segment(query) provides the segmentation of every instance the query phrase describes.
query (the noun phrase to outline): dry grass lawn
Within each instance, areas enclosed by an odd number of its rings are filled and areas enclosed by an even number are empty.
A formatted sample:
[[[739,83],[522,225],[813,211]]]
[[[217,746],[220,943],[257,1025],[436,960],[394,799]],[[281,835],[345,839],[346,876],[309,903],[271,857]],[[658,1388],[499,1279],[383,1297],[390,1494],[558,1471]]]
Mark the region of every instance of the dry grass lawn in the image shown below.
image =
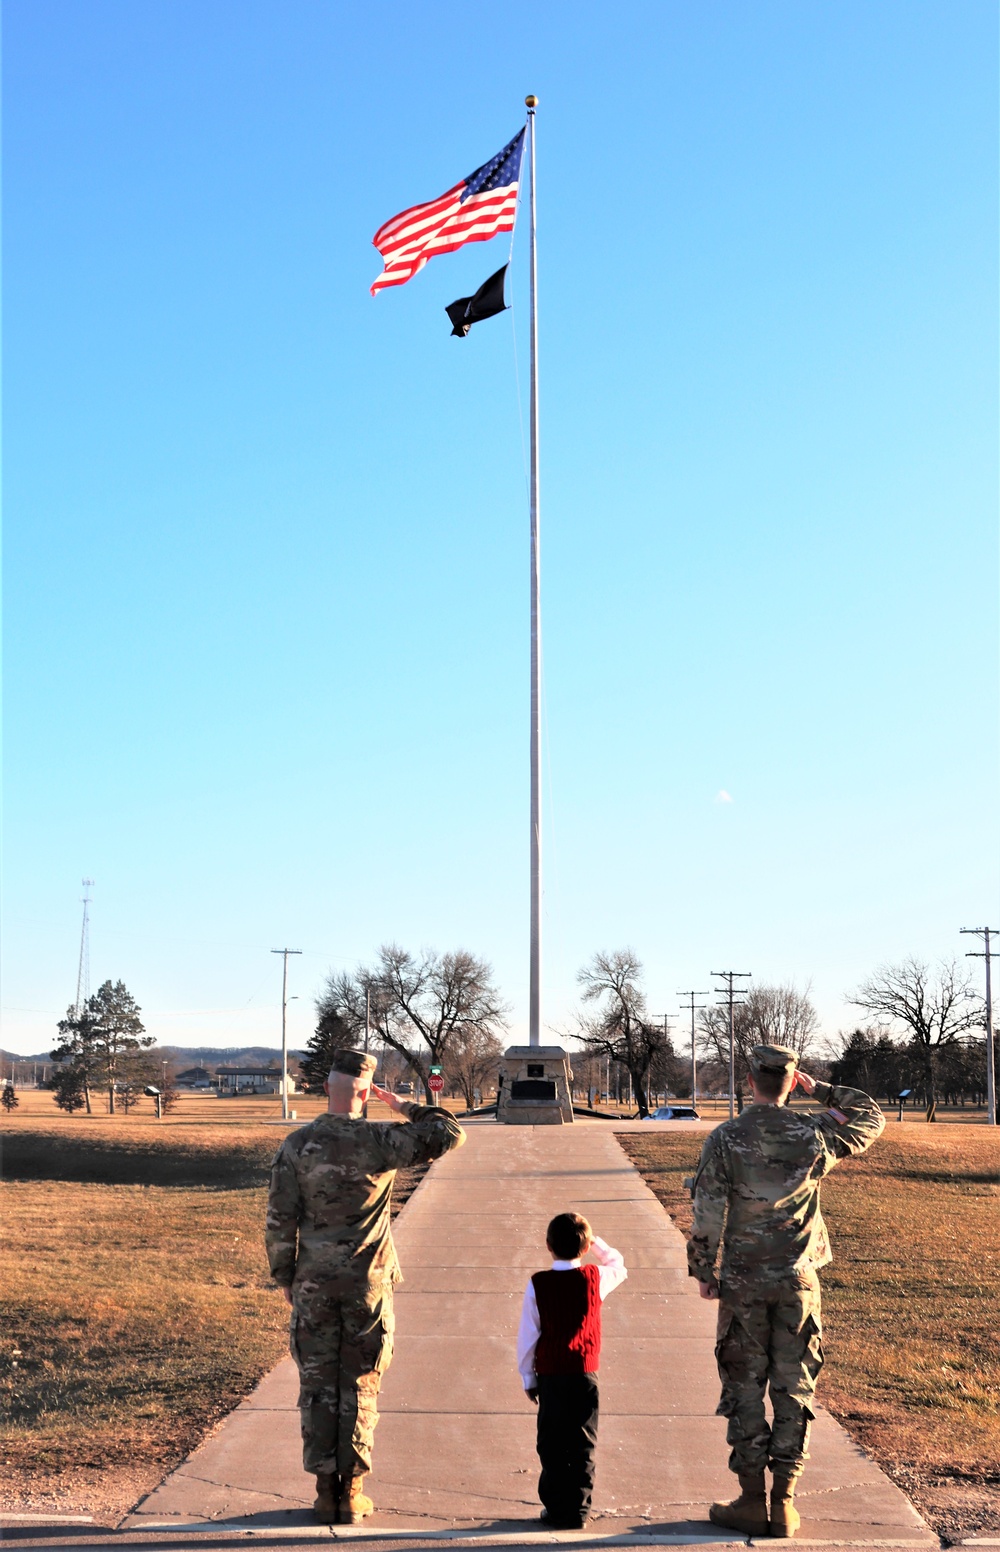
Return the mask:
[[[940,1534],[950,1541],[1000,1529],[1000,1139],[982,1127],[943,1125],[890,1127],[870,1153],[841,1165],[823,1184],[823,1205],[833,1242],[834,1264],[823,1273],[826,1363],[819,1398],[876,1460],[899,1482]],[[683,1231],[690,1227],[690,1200],[681,1183],[696,1162],[702,1138],[692,1133],[670,1136],[620,1135],[622,1146]]]
[[[267,1168],[283,1132],[244,1120],[221,1124],[21,1115],[3,1122],[3,1237],[0,1246],[0,1283],[6,1292],[0,1352],[0,1457],[5,1463],[0,1506],[35,1512],[87,1513],[112,1524],[193,1448],[209,1428],[234,1406],[287,1349],[287,1306],[269,1282],[261,1240]],[[397,1210],[424,1171],[397,1176]]]

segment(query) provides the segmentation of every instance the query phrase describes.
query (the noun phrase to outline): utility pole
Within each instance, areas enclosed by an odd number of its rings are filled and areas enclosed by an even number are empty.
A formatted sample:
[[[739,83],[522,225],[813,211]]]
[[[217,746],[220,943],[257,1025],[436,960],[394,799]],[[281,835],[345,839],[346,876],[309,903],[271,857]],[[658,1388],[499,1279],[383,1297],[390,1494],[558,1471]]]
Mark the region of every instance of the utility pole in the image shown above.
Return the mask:
[[[704,1008],[706,1005],[696,1004],[694,999],[699,995],[709,995],[709,991],[700,991],[691,990],[674,994],[686,1000],[690,1015],[692,1105],[696,1107],[697,1097],[697,1083],[696,1032],[695,1012]]]
[[[665,1044],[669,1041],[669,1018],[675,1015],[666,1013],[649,1015],[653,1019],[662,1019],[664,1040]],[[652,1063],[647,1081],[647,1100],[650,1105],[651,1114],[659,1102],[652,1098],[651,1087]],[[666,1088],[665,1090],[664,1101],[666,1101]]]
[[[735,1047],[734,998],[742,994],[742,989],[734,988],[734,980],[738,978],[750,978],[752,972],[728,972],[711,972],[712,975],[726,982],[726,988],[714,988],[716,995],[725,994],[728,1002],[729,1050],[729,1119],[735,1116]]]
[[[370,1040],[370,988],[366,988],[365,1001],[365,1023],[364,1052],[368,1055]],[[363,1116],[366,1121],[368,1117],[368,1107],[369,1101],[366,1096],[363,1107]]]
[[[282,1008],[282,1020],[281,1024],[282,1040],[282,1075],[281,1080],[282,1120],[289,1120],[288,1091],[287,1043],[287,993],[288,959],[289,955],[299,955],[302,951],[285,948],[274,949],[270,952],[283,955]]]
[[[985,1004],[987,1096],[987,1124],[993,1126],[997,1124],[995,1054],[992,1014],[991,975],[991,958],[1000,956],[990,948],[991,936],[1000,936],[1000,930],[987,927],[972,929],[960,929],[960,935],[976,935],[984,940],[984,951],[970,951],[965,957],[980,957],[985,959]]]

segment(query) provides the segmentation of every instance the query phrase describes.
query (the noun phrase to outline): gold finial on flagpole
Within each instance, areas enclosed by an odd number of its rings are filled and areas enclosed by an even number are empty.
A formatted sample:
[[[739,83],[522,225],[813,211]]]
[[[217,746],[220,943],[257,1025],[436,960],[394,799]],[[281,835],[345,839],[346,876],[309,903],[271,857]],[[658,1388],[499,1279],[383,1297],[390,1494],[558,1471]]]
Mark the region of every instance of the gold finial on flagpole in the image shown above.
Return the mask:
[[[529,110],[534,110],[538,104],[538,97],[530,93],[525,99],[525,104]]]

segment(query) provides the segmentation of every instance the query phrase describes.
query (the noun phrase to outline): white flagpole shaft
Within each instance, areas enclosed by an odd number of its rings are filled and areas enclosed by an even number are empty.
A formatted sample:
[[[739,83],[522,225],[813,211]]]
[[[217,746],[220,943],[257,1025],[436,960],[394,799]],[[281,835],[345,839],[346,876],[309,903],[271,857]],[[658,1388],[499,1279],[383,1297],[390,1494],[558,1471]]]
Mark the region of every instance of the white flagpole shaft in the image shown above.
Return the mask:
[[[984,934],[985,945],[986,993],[985,1013],[986,1017],[987,1100],[987,1124],[995,1126],[997,1123],[996,1081],[994,1037],[992,1010],[990,927],[986,927]]]
[[[530,660],[530,962],[529,985],[529,1045],[539,1045],[541,1041],[541,723],[540,604],[539,424],[538,389],[536,217],[535,98],[527,99],[530,163],[529,206],[530,219],[529,250],[530,324],[530,623],[531,637]]]
[[[282,1076],[281,1080],[282,1094],[282,1119],[289,1120],[288,1109],[288,1071],[287,1048],[287,992],[288,956],[286,951],[283,958],[282,1009]]]

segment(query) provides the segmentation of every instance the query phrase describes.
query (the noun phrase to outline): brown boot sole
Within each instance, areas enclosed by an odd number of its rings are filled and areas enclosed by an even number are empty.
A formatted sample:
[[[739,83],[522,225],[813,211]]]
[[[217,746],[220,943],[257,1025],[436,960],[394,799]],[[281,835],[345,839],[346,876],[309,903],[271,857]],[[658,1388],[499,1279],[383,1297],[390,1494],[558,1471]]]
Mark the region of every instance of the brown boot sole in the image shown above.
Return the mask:
[[[346,1500],[341,1502],[340,1509],[340,1524],[361,1525],[374,1511],[374,1505],[371,1499],[362,1496],[359,1500],[355,1500],[353,1504]]]
[[[793,1537],[800,1527],[800,1517],[795,1510],[790,1514],[784,1514],[770,1519],[769,1526],[769,1533],[772,1538],[787,1539]]]
[[[734,1512],[723,1506],[713,1504],[709,1510],[709,1518],[712,1523],[723,1527],[754,1535],[769,1535],[769,1522],[765,1511],[758,1515],[744,1514],[738,1511]]]

